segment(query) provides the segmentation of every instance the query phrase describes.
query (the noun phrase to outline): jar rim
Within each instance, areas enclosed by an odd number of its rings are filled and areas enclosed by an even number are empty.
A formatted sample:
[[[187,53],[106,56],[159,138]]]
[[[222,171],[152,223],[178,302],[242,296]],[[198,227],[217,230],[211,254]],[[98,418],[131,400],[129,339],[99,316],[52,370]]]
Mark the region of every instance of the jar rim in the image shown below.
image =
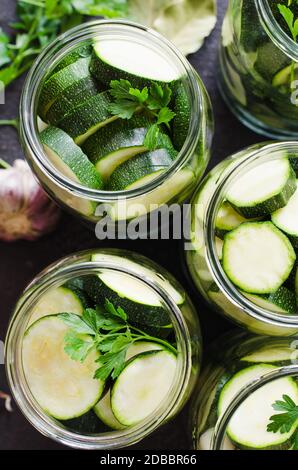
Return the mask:
[[[47,437],[72,447],[83,449],[112,449],[132,445],[150,434],[162,424],[171,414],[184,395],[189,381],[192,365],[191,339],[187,325],[179,308],[167,293],[163,286],[132,269],[128,269],[114,261],[83,261],[83,257],[95,251],[93,250],[86,250],[63,258],[42,272],[28,285],[16,306],[8,330],[5,343],[5,362],[7,378],[13,395],[16,402],[27,419],[37,430]],[[149,286],[159,297],[167,307],[172,320],[179,349],[180,360],[171,389],[168,395],[154,412],[147,418],[139,424],[124,430],[94,435],[82,434],[70,431],[57,423],[45,413],[35,400],[26,381],[22,365],[21,343],[27,323],[26,318],[32,308],[31,303],[34,299],[35,304],[48,289],[64,283],[66,278],[71,278],[78,275],[94,273],[97,269],[104,269],[124,273],[135,278]],[[113,249],[107,250],[104,252],[110,251],[112,255]]]
[[[131,21],[123,20],[94,20],[78,26],[61,35],[45,48],[34,63],[27,76],[20,101],[20,132],[25,144],[30,149],[34,162],[47,176],[51,180],[61,188],[79,197],[100,202],[106,201],[127,200],[144,195],[156,188],[181,169],[191,154],[195,152],[199,138],[201,137],[203,120],[203,100],[202,93],[198,84],[198,75],[186,58],[171,42],[152,29]],[[141,187],[123,191],[105,191],[86,187],[68,178],[58,171],[47,158],[37,135],[36,128],[36,101],[41,84],[46,72],[49,68],[53,59],[61,50],[61,45],[66,48],[71,45],[100,35],[100,32],[107,28],[111,29],[112,27],[117,28],[119,32],[148,35],[160,47],[165,46],[172,56],[176,58],[185,75],[191,107],[191,114],[187,138],[177,157],[171,166],[151,181]]]
[[[241,390],[233,400],[222,415],[217,421],[211,441],[211,446],[212,450],[221,450],[226,436],[226,431],[230,421],[236,411],[245,401],[250,396],[260,388],[281,378],[294,376],[298,378],[298,365],[291,364],[286,366],[278,367],[271,371],[264,374],[257,379],[252,380],[247,384]]]
[[[270,38],[276,46],[280,49],[288,56],[292,59],[298,62],[298,45],[282,28],[277,21],[275,17],[267,0],[254,0],[263,27]]]
[[[234,163],[223,170],[219,177],[218,183],[208,203],[208,207],[205,214],[204,228],[204,241],[206,248],[206,255],[208,266],[216,283],[228,299],[232,303],[242,310],[251,317],[257,320],[278,326],[282,325],[287,328],[298,328],[298,315],[282,314],[267,310],[258,306],[244,296],[228,278],[224,271],[218,258],[215,240],[215,218],[224,193],[229,185],[231,180],[241,174],[243,170],[259,164],[265,156],[269,157],[276,152],[283,150],[298,152],[298,142],[292,141],[287,142],[266,142],[263,144],[258,144],[247,148],[245,156],[239,161],[237,161],[237,153],[233,156],[235,159]],[[243,154],[243,150],[238,154]]]

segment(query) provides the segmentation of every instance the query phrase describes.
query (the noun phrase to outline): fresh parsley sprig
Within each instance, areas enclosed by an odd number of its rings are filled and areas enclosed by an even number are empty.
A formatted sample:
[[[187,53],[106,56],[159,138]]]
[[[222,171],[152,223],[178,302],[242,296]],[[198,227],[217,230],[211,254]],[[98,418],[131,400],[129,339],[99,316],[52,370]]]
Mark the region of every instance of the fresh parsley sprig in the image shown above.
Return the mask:
[[[106,300],[104,308],[98,306],[94,309],[89,308],[84,311],[82,317],[72,313],[63,313],[59,314],[60,317],[69,328],[65,336],[65,345],[64,349],[71,359],[77,361],[84,362],[91,351],[97,350],[101,353],[96,361],[99,366],[95,373],[94,378],[105,381],[110,377],[115,380],[123,369],[125,365],[127,349],[136,342],[143,340],[157,342],[176,353],[176,349],[167,341],[151,336],[139,329],[129,324],[127,315],[121,307],[116,308],[109,300]]]
[[[131,119],[137,113],[143,113],[147,115],[155,121],[149,129],[144,141],[144,146],[151,150],[164,147],[166,143],[164,139],[164,135],[161,131],[161,126],[164,125],[169,128],[171,120],[174,118],[175,114],[169,107],[172,95],[172,90],[167,84],[163,85],[153,82],[150,87],[145,86],[141,89],[132,87],[130,81],[122,79],[118,80],[112,80],[110,84],[110,93],[114,100],[110,107],[111,114],[118,116],[123,119]]]
[[[293,437],[293,449],[298,451],[298,405],[287,395],[283,395],[283,400],[277,400],[271,407],[276,411],[283,412],[274,415],[270,417],[270,422],[267,427],[267,431],[275,433],[279,432],[282,434],[290,432],[294,425],[296,426],[296,430]]]

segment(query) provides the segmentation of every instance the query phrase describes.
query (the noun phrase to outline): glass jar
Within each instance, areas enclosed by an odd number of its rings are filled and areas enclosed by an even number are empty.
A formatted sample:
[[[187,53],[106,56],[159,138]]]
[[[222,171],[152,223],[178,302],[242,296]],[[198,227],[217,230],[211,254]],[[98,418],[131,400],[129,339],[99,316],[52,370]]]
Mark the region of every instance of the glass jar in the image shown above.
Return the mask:
[[[104,249],[81,252],[67,257],[48,267],[29,284],[17,304],[9,326],[6,341],[6,368],[8,380],[13,396],[24,415],[36,429],[46,436],[71,447],[83,449],[112,449],[126,447],[138,442],[175,416],[188,399],[193,389],[199,373],[201,356],[201,338],[199,322],[194,308],[181,285],[165,270],[150,260],[136,253],[114,249]],[[45,312],[43,299],[55,289],[76,278],[102,272],[107,273],[119,273],[136,283],[136,287],[143,286],[158,298],[170,317],[173,329],[178,352],[176,374],[167,396],[152,414],[140,423],[118,431],[99,432],[90,434],[72,430],[48,415],[39,405],[31,392],[25,377],[22,359],[22,342],[28,325],[45,315],[58,313],[61,308],[61,301],[52,302]]]
[[[20,133],[27,160],[45,190],[63,207],[86,221],[94,224],[105,218],[111,225],[122,223],[134,219],[146,219],[149,212],[167,204],[180,204],[190,196],[204,172],[208,162],[213,130],[213,120],[210,100],[199,76],[182,54],[169,42],[154,31],[133,23],[124,21],[104,21],[99,20],[81,25],[60,36],[42,52],[29,73],[23,91],[20,107]],[[82,44],[90,44],[94,38],[117,38],[145,45],[165,58],[180,75],[191,106],[191,112],[189,128],[185,143],[175,161],[168,169],[151,181],[138,187],[124,191],[106,191],[87,188],[69,178],[50,163],[43,149],[38,135],[37,106],[42,85],[47,77],[63,57]]]
[[[247,148],[227,158],[214,168],[204,179],[194,195],[191,203],[190,242],[185,246],[186,250],[185,254],[188,268],[195,286],[214,310],[239,325],[256,334],[284,336],[295,335],[298,331],[298,311],[294,314],[288,314],[279,310],[274,311],[263,305],[257,305],[250,296],[245,296],[243,290],[236,288],[226,274],[221,264],[224,234],[215,237],[215,229],[216,219],[220,208],[226,199],[227,193],[237,181],[250,171],[260,168],[267,162],[277,161],[287,155],[293,155],[292,164],[295,164],[298,153],[298,142],[284,142],[282,143],[262,143]],[[257,221],[255,219],[242,219],[241,222]],[[260,184],[266,184],[266,171],[264,177]],[[253,180],[250,194],[254,194]],[[259,268],[256,264],[256,274]],[[266,218],[270,220],[270,215]],[[293,176],[295,182],[295,174]]]
[[[286,32],[287,26],[277,8],[278,3],[287,6],[287,2],[272,2],[271,0],[230,0],[222,31],[222,43],[220,51],[220,71],[219,84],[222,95],[230,108],[241,121],[256,132],[279,139],[296,138],[298,130],[297,73],[298,51],[298,45]],[[296,5],[290,7],[296,9]]]
[[[191,419],[193,447],[199,450],[289,450],[292,445],[291,438],[285,438],[283,434],[266,431],[271,418],[276,412],[272,406],[277,400],[283,400],[283,395],[294,394],[290,397],[297,405],[298,397],[297,387],[298,377],[298,362],[297,339],[289,338],[254,337],[241,333],[236,333],[222,338],[210,354],[210,361],[200,378],[198,392],[194,397],[191,409]],[[231,384],[234,388],[229,390]]]

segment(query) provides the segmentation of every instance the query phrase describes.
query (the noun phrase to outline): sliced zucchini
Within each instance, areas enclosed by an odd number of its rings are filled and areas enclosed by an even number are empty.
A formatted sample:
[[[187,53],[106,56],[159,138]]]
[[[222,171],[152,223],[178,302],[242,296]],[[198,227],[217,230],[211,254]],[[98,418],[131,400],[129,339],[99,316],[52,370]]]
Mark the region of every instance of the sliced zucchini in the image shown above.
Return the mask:
[[[298,191],[297,189],[288,202],[286,206],[274,212],[271,217],[272,222],[281,230],[287,234],[295,248],[298,248]],[[298,189],[298,180],[296,180],[296,186]]]
[[[298,266],[296,270],[295,281],[295,290],[297,302],[298,305]]]
[[[100,176],[93,165],[82,151],[64,131],[55,127],[49,127],[40,134],[40,138],[46,153],[49,159],[57,169],[72,180],[78,182],[87,187],[95,189],[102,189],[103,184]]]
[[[44,121],[46,119],[46,115],[49,109],[53,104],[59,98],[60,94],[79,80],[85,78],[89,76],[89,70],[90,58],[82,58],[64,68],[53,75],[47,80],[43,86],[39,97],[38,108],[38,113]]]
[[[289,158],[289,160],[291,164],[291,165],[295,172],[297,177],[298,177],[298,155],[294,155],[292,154]]]
[[[181,82],[177,87],[175,91],[174,98],[174,103],[173,110],[175,114],[172,124],[172,128],[173,142],[175,148],[179,151],[181,150],[186,140],[188,134],[190,122],[191,112],[191,108],[187,94],[183,84]]]
[[[290,431],[283,434],[279,432],[275,433],[267,431],[267,427],[274,412],[272,405],[284,395],[288,395],[296,403],[298,399],[298,386],[292,378],[285,377],[263,386],[259,389],[251,394],[235,412],[228,425],[227,432],[230,439],[238,446],[242,448],[253,449],[274,449],[289,448],[291,445],[290,439],[296,429],[295,424]],[[235,374],[224,386],[220,395],[218,405],[218,411],[220,417],[237,396],[241,390],[245,389],[251,382],[276,369],[275,366],[268,364],[260,364],[248,367]]]
[[[30,326],[24,337],[22,347],[22,358],[26,380],[33,396],[46,413],[59,420],[67,420],[81,416],[89,411],[101,397],[104,387],[104,383],[93,378],[97,365],[95,361],[98,357],[96,350],[91,352],[83,363],[72,360],[64,350],[64,338],[69,328],[57,315],[44,317]]]
[[[83,58],[87,58],[91,56],[92,50],[92,45],[90,44],[85,44],[82,46],[77,47],[68,54],[61,59],[53,71],[52,74],[53,75],[68,66],[72,64],[78,60]]]
[[[274,292],[268,295],[264,295],[250,294],[243,292],[241,293],[253,303],[267,310],[282,314],[297,314],[297,309],[296,298],[295,293],[283,286],[282,286]]]
[[[66,287],[61,287],[53,288],[49,290],[43,295],[41,299],[36,305],[31,312],[30,320],[30,324],[45,316],[66,312],[70,312],[79,315],[83,314],[83,305],[81,299],[77,296],[75,292]]]
[[[225,272],[231,281],[242,290],[248,293],[259,294],[268,294],[276,291],[286,280],[289,276],[295,263],[296,257],[294,250],[290,242],[286,236],[270,222],[251,222],[242,224],[234,230],[230,232],[225,236],[223,250],[223,267]]]
[[[218,238],[224,238],[225,234],[230,231],[236,228],[241,224],[248,221],[247,219],[233,209],[233,207],[226,201],[220,207],[216,217],[215,226],[215,232]]]
[[[109,390],[99,402],[94,406],[94,411],[100,420],[106,425],[112,429],[119,430],[126,428],[115,417],[112,410],[111,403],[111,394]],[[157,343],[141,341],[135,343],[129,347],[126,356],[126,360],[129,360],[133,357],[144,352],[155,350],[161,350],[164,348]]]
[[[147,151],[143,144],[150,124],[150,122],[147,118],[139,116],[128,121],[120,119],[105,126],[100,129],[84,143],[83,150],[94,164],[104,179],[108,178],[118,166],[127,160],[136,155]]]
[[[90,71],[97,79],[103,82],[109,87],[111,80],[127,79],[131,82],[132,86],[141,87],[148,85],[153,81],[168,83],[175,82],[179,77],[179,72],[173,65],[173,61],[166,58],[167,57],[158,53],[153,49],[140,43],[120,39],[116,38],[110,38],[102,39],[95,42],[93,52],[91,58]]]
[[[241,362],[242,361],[253,363],[280,363],[291,360],[293,356],[293,348],[284,346],[277,346],[279,347],[271,346],[268,347],[264,346],[255,352],[247,355],[241,358]]]
[[[62,421],[62,423],[69,431],[69,429],[81,434],[96,434],[107,431],[105,430],[103,425],[99,420],[97,416],[93,410],[89,410],[89,411],[80,417]]]
[[[176,370],[177,360],[174,354],[166,350],[145,352],[134,357],[125,367],[118,377],[112,388],[111,395],[111,406],[116,419],[122,424],[128,426],[138,424],[151,415],[167,396],[172,386]]]
[[[46,115],[46,121],[55,126],[63,119],[66,115],[73,111],[74,108],[80,105],[92,97],[98,94],[101,90],[98,84],[91,76],[87,76],[75,82],[64,91],[60,94],[59,99],[55,101],[48,111]]]
[[[147,152],[140,155],[137,155],[123,163],[112,173],[107,183],[107,188],[114,191],[127,190],[143,186],[170,167],[177,154],[175,150],[161,149]]]
[[[116,418],[112,410],[111,403],[111,394],[109,389],[108,391],[94,407],[93,409],[96,415],[105,425],[114,430],[120,430],[125,429],[126,426],[120,423]]]
[[[189,188],[195,184],[196,177],[192,169],[187,167],[179,171],[169,178],[157,188],[140,197],[134,198],[130,200],[119,200],[111,206],[109,214],[113,220],[127,220],[142,216],[159,207],[167,203],[169,204],[176,196],[188,192]],[[143,179],[143,184],[148,183],[156,178],[157,173],[155,173]],[[129,189],[132,189],[139,186],[139,180],[136,183],[131,185]]]
[[[110,106],[111,102],[109,92],[102,92],[92,97],[75,108],[61,120],[59,122],[59,127],[63,129],[66,133],[70,135],[78,145],[82,145],[85,141],[99,129],[104,126],[118,119],[118,116],[111,115],[110,110]]]
[[[171,323],[168,312],[164,309],[157,294],[143,282],[133,278],[123,273],[110,271],[104,271],[96,276],[86,276],[85,283],[85,288],[89,296],[93,299],[95,303],[103,304],[107,298],[116,306],[121,306],[126,312],[130,321],[135,324],[157,327],[162,327],[171,329]]]
[[[215,242],[216,252],[220,261],[222,260],[223,250],[223,240],[221,238],[217,237],[215,237]]]
[[[247,171],[245,174],[238,176],[237,181],[228,189],[227,199],[240,214],[247,218],[252,218],[264,216],[286,205],[290,198],[296,190],[296,179],[295,174],[287,158],[281,158],[276,160],[272,160],[258,165],[254,168]]]
[[[103,253],[97,253],[91,256],[91,261],[96,261],[100,262],[105,261],[109,262],[113,261],[117,264],[120,261],[125,263],[126,268],[132,271],[145,278],[147,278],[160,284],[177,305],[181,305],[185,302],[185,298],[184,294],[180,292],[161,274],[157,273],[152,270],[133,261],[125,258],[125,262],[122,257],[117,255],[107,255]]]
[[[286,90],[289,90],[292,78],[292,64],[290,64],[278,71],[274,76],[272,80],[272,85],[275,87],[286,87]],[[298,64],[294,64],[294,72],[295,76],[294,80],[297,80],[298,76]]]

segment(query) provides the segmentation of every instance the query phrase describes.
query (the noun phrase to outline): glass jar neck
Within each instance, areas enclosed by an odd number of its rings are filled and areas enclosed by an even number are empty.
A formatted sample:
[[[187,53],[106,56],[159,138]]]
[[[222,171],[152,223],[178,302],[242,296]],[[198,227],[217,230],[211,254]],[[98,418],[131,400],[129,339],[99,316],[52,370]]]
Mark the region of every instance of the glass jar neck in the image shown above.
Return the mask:
[[[22,298],[17,305],[6,338],[6,372],[16,401],[22,403],[22,409],[28,420],[44,435],[72,447],[84,449],[109,449],[125,447],[134,444],[157,429],[162,423],[172,415],[179,405],[181,398],[185,395],[191,373],[192,363],[191,340],[188,328],[178,307],[162,286],[141,275],[133,270],[118,266],[113,262],[104,261],[96,262],[86,261],[86,253],[82,252],[74,257],[66,258],[59,264],[42,273],[35,281],[28,286]],[[167,397],[153,414],[140,424],[122,431],[117,431],[99,435],[87,436],[72,433],[45,414],[32,395],[25,378],[22,362],[22,340],[27,327],[30,313],[33,307],[48,289],[61,285],[77,276],[93,274],[95,270],[108,270],[125,274],[134,278],[139,282],[144,283],[153,290],[169,313],[175,333],[178,351],[177,370],[172,387]]]
[[[218,421],[215,427],[214,434],[212,438],[211,446],[212,450],[222,450],[226,436],[227,429],[234,414],[245,401],[248,398],[255,392],[264,386],[275,381],[275,380],[286,377],[298,377],[298,365],[288,365],[290,366],[279,367],[272,371],[263,375],[259,379],[255,379],[245,386],[232,401]]]
[[[289,328],[298,328],[298,315],[279,314],[265,309],[256,305],[246,298],[234,285],[228,278],[225,273],[218,257],[215,240],[215,221],[220,207],[231,184],[243,173],[275,157],[279,158],[281,153],[298,154],[298,142],[285,142],[281,143],[264,144],[260,149],[260,144],[237,154],[230,160],[230,164],[219,176],[216,188],[205,210],[203,230],[204,230],[204,241],[206,248],[206,256],[208,265],[214,280],[221,290],[230,301],[240,309],[246,312],[250,317],[268,324],[278,326],[282,325]]]
[[[264,29],[274,44],[285,53],[288,57],[298,63],[298,45],[282,28],[278,23],[275,17],[269,4],[268,0],[254,0],[256,8],[260,18],[261,23]]]
[[[142,195],[156,188],[182,168],[185,163],[195,152],[202,132],[204,111],[203,98],[198,76],[187,60],[170,42],[154,31],[132,22],[121,20],[97,20],[79,26],[60,36],[47,47],[40,55],[29,72],[24,86],[20,104],[20,130],[23,141],[30,151],[34,159],[35,164],[44,171],[51,180],[61,188],[79,197],[101,202],[105,202],[131,199]],[[38,137],[36,119],[38,98],[45,75],[56,66],[66,52],[82,42],[106,35],[115,35],[119,38],[124,37],[153,47],[162,54],[167,54],[174,67],[181,72],[181,77],[191,104],[191,114],[188,134],[184,145],[179,154],[171,166],[151,182],[146,184],[141,187],[125,191],[101,191],[87,188],[59,173],[46,157]]]

